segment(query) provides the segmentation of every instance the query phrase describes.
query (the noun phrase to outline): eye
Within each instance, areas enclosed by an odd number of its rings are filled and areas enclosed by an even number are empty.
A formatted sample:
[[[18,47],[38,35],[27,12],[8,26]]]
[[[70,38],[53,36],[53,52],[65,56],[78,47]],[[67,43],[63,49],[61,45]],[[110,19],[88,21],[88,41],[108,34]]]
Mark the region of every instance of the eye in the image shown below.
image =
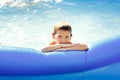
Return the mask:
[[[58,36],[58,38],[62,38],[62,36]]]
[[[66,36],[66,38],[69,38],[69,36]]]

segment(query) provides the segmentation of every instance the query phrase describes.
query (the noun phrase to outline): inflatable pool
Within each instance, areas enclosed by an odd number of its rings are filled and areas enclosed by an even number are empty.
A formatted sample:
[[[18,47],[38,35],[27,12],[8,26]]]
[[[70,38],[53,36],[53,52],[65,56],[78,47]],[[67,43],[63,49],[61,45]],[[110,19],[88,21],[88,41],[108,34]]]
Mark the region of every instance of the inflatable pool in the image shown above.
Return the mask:
[[[44,53],[40,51],[34,49],[26,48],[15,47],[3,46],[0,47],[0,75],[38,75],[45,75],[62,74],[68,73],[83,72],[88,71],[103,67],[109,65],[115,64],[120,62],[120,35],[101,40],[96,42],[90,46],[89,50],[85,51],[77,51],[73,50],[65,51],[60,51]]]

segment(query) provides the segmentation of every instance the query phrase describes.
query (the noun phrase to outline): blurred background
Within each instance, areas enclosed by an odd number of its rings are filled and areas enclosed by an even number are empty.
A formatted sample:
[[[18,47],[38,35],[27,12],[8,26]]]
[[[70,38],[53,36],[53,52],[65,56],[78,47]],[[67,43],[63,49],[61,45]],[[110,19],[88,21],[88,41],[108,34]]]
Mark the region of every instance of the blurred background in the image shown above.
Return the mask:
[[[120,1],[118,0],[0,0],[0,41],[1,45],[12,46],[25,47],[37,49],[39,50],[42,46],[46,45],[52,40],[51,35],[55,23],[63,21],[68,22],[72,26],[73,32],[72,42],[89,43],[114,35],[119,35],[120,33]]]

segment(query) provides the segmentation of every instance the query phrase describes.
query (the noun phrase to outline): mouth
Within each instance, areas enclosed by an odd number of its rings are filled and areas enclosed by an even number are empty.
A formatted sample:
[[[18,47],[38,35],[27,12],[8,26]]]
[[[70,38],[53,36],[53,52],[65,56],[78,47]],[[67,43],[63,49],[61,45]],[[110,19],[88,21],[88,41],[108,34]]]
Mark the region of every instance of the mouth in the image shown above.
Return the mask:
[[[68,44],[65,42],[61,42],[58,44]]]

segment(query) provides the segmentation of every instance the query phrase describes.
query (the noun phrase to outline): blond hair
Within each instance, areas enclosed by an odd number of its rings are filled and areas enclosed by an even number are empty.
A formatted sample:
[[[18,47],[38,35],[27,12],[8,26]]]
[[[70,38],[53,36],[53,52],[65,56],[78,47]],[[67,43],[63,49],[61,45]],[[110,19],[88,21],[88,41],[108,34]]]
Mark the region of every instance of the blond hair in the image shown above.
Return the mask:
[[[55,33],[59,30],[65,30],[70,31],[71,35],[72,33],[72,29],[70,25],[71,24],[69,24],[65,22],[60,22],[54,25],[54,29],[53,34],[57,34]]]

